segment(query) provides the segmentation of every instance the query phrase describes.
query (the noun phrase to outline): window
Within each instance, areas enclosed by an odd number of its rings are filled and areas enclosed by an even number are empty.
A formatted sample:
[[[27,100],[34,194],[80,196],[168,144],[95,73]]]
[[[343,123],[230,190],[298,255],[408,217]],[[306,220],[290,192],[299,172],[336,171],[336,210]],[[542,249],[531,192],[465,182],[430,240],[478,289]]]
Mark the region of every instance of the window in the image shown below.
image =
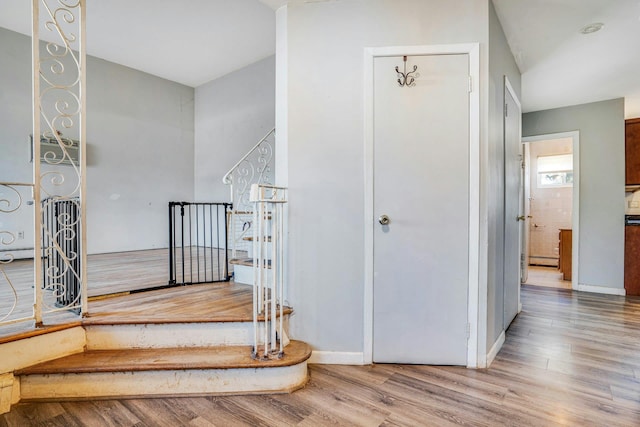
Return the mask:
[[[538,185],[539,188],[551,187],[571,187],[573,184],[573,154],[561,154],[563,155],[539,156],[537,159]]]

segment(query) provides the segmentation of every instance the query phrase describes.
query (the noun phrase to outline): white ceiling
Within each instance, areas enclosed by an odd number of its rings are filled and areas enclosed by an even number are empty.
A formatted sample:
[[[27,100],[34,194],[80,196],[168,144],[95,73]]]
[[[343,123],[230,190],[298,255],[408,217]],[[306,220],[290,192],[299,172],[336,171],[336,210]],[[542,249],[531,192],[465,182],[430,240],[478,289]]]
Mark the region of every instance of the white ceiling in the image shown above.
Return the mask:
[[[510,45],[522,73],[522,104],[525,112],[622,97],[626,97],[626,117],[640,117],[640,0],[493,0]],[[275,16],[273,10],[288,0],[192,0],[179,2],[167,0],[87,0],[87,50],[89,54],[194,87],[255,62],[275,53]],[[30,35],[30,2],[26,0],[0,0],[0,26]],[[594,22],[603,22],[606,26],[599,32],[583,36],[579,28]]]
[[[271,8],[256,0],[87,0],[86,19],[87,53],[123,65],[190,86],[195,87],[271,55],[275,54],[275,15]],[[31,35],[31,0],[0,0],[0,27]]]
[[[640,117],[640,0],[493,0],[498,15],[522,75],[522,100],[524,112],[533,111],[622,97],[626,97],[626,117]],[[583,26],[600,21],[605,24],[600,32],[584,35],[579,31]]]

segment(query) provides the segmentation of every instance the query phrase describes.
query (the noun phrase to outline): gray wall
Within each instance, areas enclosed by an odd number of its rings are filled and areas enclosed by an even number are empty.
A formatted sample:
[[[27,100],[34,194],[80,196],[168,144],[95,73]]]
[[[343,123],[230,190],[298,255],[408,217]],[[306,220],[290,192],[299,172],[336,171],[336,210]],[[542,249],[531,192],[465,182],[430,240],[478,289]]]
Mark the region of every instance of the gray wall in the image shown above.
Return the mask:
[[[580,285],[597,286],[624,289],[624,239],[625,167],[624,100],[621,98],[612,100],[523,114],[523,136],[532,136],[578,130],[580,134],[579,159],[580,174],[579,215],[579,254],[578,279]]]
[[[222,176],[270,130],[275,126],[275,55],[265,59],[198,87],[195,90],[195,196],[197,201],[213,201],[218,202],[229,201],[229,188],[222,184]]]
[[[484,184],[487,191],[487,217],[488,221],[487,238],[488,242],[487,287],[487,348],[490,349],[503,330],[504,294],[504,209],[505,205],[504,166],[504,86],[504,77],[507,76],[518,97],[520,97],[521,78],[520,73],[506,40],[503,30],[498,20],[492,1],[489,5],[489,91],[488,104],[489,118],[488,129],[489,133],[487,158],[488,166],[484,175]]]
[[[167,201],[193,199],[194,119],[194,89],[93,57],[87,57],[87,139],[88,143],[87,196],[88,253],[96,253],[167,247]],[[27,139],[31,131],[31,42],[29,37],[0,28],[0,56],[2,60],[0,84],[0,181],[31,181],[31,167]],[[5,215],[3,229],[32,228],[30,224],[11,224]],[[25,240],[24,247],[29,246],[31,234]]]
[[[363,352],[364,245],[364,120],[363,63],[364,47],[481,42],[481,79],[487,79],[488,6],[485,0],[466,1],[456,7],[450,2],[438,0],[410,1],[386,0],[352,1],[291,4],[278,21],[278,26],[286,26],[286,41],[278,40],[278,45],[284,47],[288,56],[286,67],[277,71],[288,73],[288,91],[278,91],[288,99],[277,99],[278,105],[285,105],[288,123],[288,183],[290,190],[289,217],[289,276],[290,300],[296,310],[291,322],[293,336],[310,343],[315,349],[340,352]],[[480,82],[482,98],[486,100],[486,84]],[[482,144],[485,140],[486,126],[482,126]],[[486,107],[480,114],[486,124]],[[399,188],[397,197],[408,197]]]

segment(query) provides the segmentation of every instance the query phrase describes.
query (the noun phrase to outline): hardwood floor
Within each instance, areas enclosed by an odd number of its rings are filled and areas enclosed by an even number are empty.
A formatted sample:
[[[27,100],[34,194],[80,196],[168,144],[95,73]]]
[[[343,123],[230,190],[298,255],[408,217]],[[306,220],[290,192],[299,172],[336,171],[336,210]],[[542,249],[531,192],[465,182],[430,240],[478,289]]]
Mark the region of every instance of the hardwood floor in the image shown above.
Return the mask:
[[[88,255],[88,298],[95,298],[103,295],[123,293],[149,288],[166,286],[169,280],[168,249],[154,249],[141,251]],[[6,279],[10,279],[16,291],[17,303],[7,320],[19,319],[31,316],[33,304],[33,259],[16,260],[8,264],[0,264],[0,319],[10,312],[15,301],[14,294]],[[206,277],[203,273],[199,276],[195,254],[185,266],[185,279],[194,281],[215,280],[225,275],[218,276],[218,251],[205,250],[191,251],[199,256],[201,266],[208,266],[210,271]],[[1,328],[0,334],[10,333],[32,328],[33,322]],[[44,296],[47,307],[55,307],[55,297],[51,291],[45,291]],[[54,324],[69,320],[68,316],[60,320],[58,315],[48,316],[45,323]],[[178,263],[176,274],[178,278],[182,278],[182,264]],[[211,275],[211,266],[216,275]]]
[[[508,330],[505,344],[489,369],[473,370],[457,367],[402,365],[345,366],[311,365],[311,382],[305,388],[294,393],[281,395],[112,400],[18,404],[10,413],[0,416],[0,426],[313,426],[335,425],[356,426],[632,426],[640,426],[640,298],[600,295],[524,285],[522,289],[523,310]]]
[[[253,289],[251,285],[237,284],[233,282],[183,286],[139,293],[89,302],[89,316],[83,320],[83,324],[90,324],[165,323],[221,322],[230,322],[251,321],[253,317],[252,307]],[[284,309],[286,315],[293,311],[288,307]]]
[[[526,284],[530,285],[564,289],[571,289],[572,284],[571,281],[566,281],[562,279],[562,274],[557,267],[535,266],[529,266]]]

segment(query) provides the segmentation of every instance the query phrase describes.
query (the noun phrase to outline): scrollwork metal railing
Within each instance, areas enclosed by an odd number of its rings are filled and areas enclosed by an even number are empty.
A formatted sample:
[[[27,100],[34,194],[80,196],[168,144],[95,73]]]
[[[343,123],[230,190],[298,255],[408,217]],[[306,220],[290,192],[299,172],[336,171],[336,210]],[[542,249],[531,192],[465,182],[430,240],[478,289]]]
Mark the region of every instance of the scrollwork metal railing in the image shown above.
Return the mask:
[[[270,184],[274,183],[275,161],[275,128],[269,132],[223,176],[223,183],[230,186],[230,200],[232,204],[232,209],[229,213],[229,228],[231,258],[238,258],[240,253],[247,255],[251,253],[251,244],[250,239],[252,231],[251,225],[253,220],[253,205],[250,200],[250,192],[252,184]]]
[[[32,280],[27,284],[15,276],[22,274],[18,268],[14,268],[16,259],[15,253],[21,249],[14,247],[18,240],[18,232],[13,229],[4,229],[14,222],[13,217],[23,214],[26,199],[19,189],[33,189],[33,184],[29,183],[7,182],[0,182],[0,224],[6,224],[0,230],[0,325],[6,325],[35,319],[32,307],[29,314],[25,311],[17,311],[18,306],[23,304],[26,308],[33,300]]]
[[[86,231],[85,176],[86,165],[85,94],[86,81],[85,76],[85,0],[32,0],[32,57],[33,117],[32,141],[33,183],[0,183],[0,215],[26,215],[14,222],[14,217],[0,223],[8,225],[6,230],[0,230],[0,324],[30,320],[35,321],[36,326],[42,325],[46,314],[70,310],[86,314],[87,301],[86,284]],[[15,225],[25,223],[27,214],[33,223],[33,246],[28,249],[33,261],[16,260],[15,253],[28,248],[17,248],[16,241],[25,237],[23,230],[21,236],[16,236]],[[33,199],[33,211],[26,213],[23,209],[25,196],[20,194],[19,187],[28,187],[32,189],[29,200]],[[15,274],[19,270],[22,277],[20,287],[16,285]],[[21,316],[27,309],[32,309],[32,316]],[[26,301],[30,293],[33,299],[31,305]],[[22,269],[16,269],[16,264],[22,264]],[[27,264],[32,262],[32,270]]]
[[[42,316],[47,313],[70,310],[87,314],[86,271],[86,232],[85,173],[86,168],[85,89],[86,85],[85,66],[86,62],[85,35],[85,0],[32,0],[33,22],[33,65],[34,112],[33,123],[34,198],[39,203],[35,203],[36,232],[35,253],[43,257],[44,263],[35,262],[37,285],[35,307],[37,323],[42,323]],[[45,298],[44,291],[49,291],[55,298]],[[40,42],[40,29],[43,33],[46,42]],[[52,264],[47,264],[45,260],[53,260]]]

